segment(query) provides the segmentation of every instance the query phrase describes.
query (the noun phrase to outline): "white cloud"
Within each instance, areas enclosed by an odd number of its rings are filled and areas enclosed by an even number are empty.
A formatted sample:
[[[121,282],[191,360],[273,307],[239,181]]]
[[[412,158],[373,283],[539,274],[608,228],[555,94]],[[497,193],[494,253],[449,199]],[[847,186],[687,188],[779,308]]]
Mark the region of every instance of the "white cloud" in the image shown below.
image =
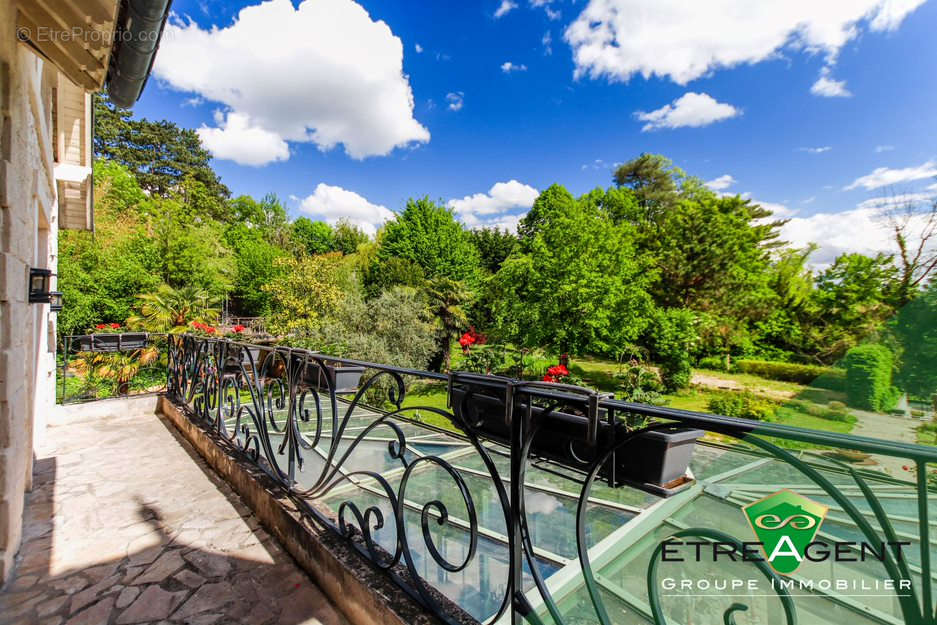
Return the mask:
[[[452,111],[457,111],[461,110],[464,104],[464,93],[460,91],[461,92],[453,92],[447,93],[446,98],[447,103],[448,101],[448,109]]]
[[[344,219],[360,227],[367,233],[373,236],[380,225],[394,217],[394,213],[382,205],[375,205],[357,193],[345,189],[341,187],[319,183],[313,194],[308,196],[301,201],[299,210],[303,212],[332,224]]]
[[[496,19],[501,17],[517,7],[516,3],[510,0],[502,0],[499,6],[494,13],[494,16]]]
[[[815,95],[823,97],[851,97],[852,93],[847,89],[845,81],[838,81],[831,78],[824,72],[811,87],[810,92]]]
[[[591,0],[579,16],[569,25],[564,36],[573,49],[576,75],[626,82],[634,75],[666,77],[682,85],[719,69],[776,59],[785,50],[801,50],[824,54],[831,63],[842,47],[865,31],[884,31],[896,29],[906,17],[926,0],[860,0],[817,2],[813,0],[789,0],[782,2],[753,2],[749,0],[711,0],[703,3],[680,0],[658,0],[651,4],[645,0]]]
[[[657,130],[663,128],[698,127],[704,126],[740,115],[742,111],[729,104],[721,103],[704,93],[688,92],[673,102],[651,112],[638,111],[634,114],[638,120],[647,122],[641,131]]]
[[[893,151],[895,149],[894,146],[890,145],[879,145],[874,148],[875,153],[881,153],[889,151]]]
[[[554,10],[549,7],[545,7],[545,13],[549,20],[555,21],[561,18],[562,14],[561,10]]]
[[[493,185],[487,193],[478,193],[458,199],[449,199],[448,206],[453,209],[459,219],[469,227],[490,226],[504,227],[515,231],[517,223],[525,211],[531,207],[540,193],[537,189],[513,179],[507,182],[499,182]]]
[[[237,147],[237,138],[245,131],[234,123],[248,119],[250,129],[283,142],[311,142],[326,150],[341,143],[352,158],[389,154],[394,148],[429,141],[431,133],[413,117],[413,97],[407,76],[402,73],[403,44],[383,21],[373,21],[365,10],[351,0],[304,0],[295,9],[290,0],[272,0],[242,9],[230,26],[205,30],[192,21],[167,23],[153,73],[174,89],[189,92],[226,106],[229,110],[225,125],[212,129],[217,158],[244,158],[243,150]],[[267,152],[267,156],[282,155],[282,149]],[[239,133],[222,140],[226,132]],[[252,158],[253,164],[262,164],[259,158]]]
[[[541,40],[544,50],[545,55],[552,55],[552,35],[550,31],[546,31],[543,36]]]
[[[844,190],[851,190],[861,187],[867,190],[871,190],[887,186],[911,182],[927,178],[937,177],[937,161],[931,160],[916,167],[911,167],[900,169],[892,169],[884,167],[877,168],[867,175],[859,177],[852,183],[844,188]]]
[[[830,151],[832,149],[831,146],[823,146],[819,147],[804,147],[798,148],[798,151],[805,152],[812,154],[818,154]]]
[[[734,177],[729,174],[725,174],[705,183],[706,186],[715,191],[723,191],[736,183],[738,181]]]
[[[781,231],[781,238],[798,247],[804,247],[812,242],[821,246],[810,259],[810,264],[819,269],[829,266],[837,256],[843,253],[860,253],[870,255],[881,253],[891,254],[897,252],[892,233],[882,215],[882,205],[873,205],[868,201],[860,204],[857,208],[837,213],[820,213],[807,217],[794,217],[784,225]],[[910,232],[920,231],[924,225],[924,215],[913,217],[909,224]]]
[[[415,52],[419,54],[423,52],[424,48],[418,43],[415,43],[414,47],[415,51]]]
[[[504,73],[508,73],[522,71],[527,71],[527,66],[524,64],[515,64],[509,61],[505,61],[500,67]]]
[[[203,124],[196,132],[204,145],[214,156],[234,161],[241,165],[260,166],[273,162],[287,160],[289,156],[289,146],[279,135],[252,124],[249,118],[241,113],[229,112],[225,115],[216,111],[216,120],[221,127],[209,127]]]

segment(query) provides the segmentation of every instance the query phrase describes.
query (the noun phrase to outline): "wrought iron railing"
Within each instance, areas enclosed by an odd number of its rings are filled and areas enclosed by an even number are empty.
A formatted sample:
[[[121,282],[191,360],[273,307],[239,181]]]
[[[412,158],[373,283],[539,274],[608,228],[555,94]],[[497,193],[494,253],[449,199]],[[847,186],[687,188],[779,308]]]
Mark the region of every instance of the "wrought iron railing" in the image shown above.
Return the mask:
[[[302,349],[250,345],[221,339],[169,336],[168,396],[187,409],[193,421],[227,439],[234,450],[266,470],[313,517],[341,536],[425,607],[447,623],[463,622],[466,615],[485,623],[727,623],[823,623],[828,622],[936,624],[932,571],[934,510],[929,465],[937,461],[935,448],[624,402],[583,388],[470,374],[447,375],[332,357]],[[895,457],[906,463],[901,475],[888,475],[875,460]]]
[[[66,404],[122,396],[158,393],[165,391],[165,371],[167,364],[167,345],[165,333],[127,332],[83,334],[62,336],[57,356],[57,403]]]

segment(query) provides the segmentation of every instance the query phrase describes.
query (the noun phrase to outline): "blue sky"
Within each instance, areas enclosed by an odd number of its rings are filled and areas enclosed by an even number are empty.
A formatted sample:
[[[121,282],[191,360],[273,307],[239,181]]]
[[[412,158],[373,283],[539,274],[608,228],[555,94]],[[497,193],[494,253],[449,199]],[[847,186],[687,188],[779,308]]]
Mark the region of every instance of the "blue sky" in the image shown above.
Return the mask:
[[[135,112],[149,118],[167,118],[200,131],[216,155],[215,166],[233,192],[261,195],[272,190],[286,200],[292,213],[335,220],[344,214],[372,229],[413,195],[453,201],[467,224],[513,224],[540,190],[557,181],[577,194],[610,184],[612,165],[648,151],[665,154],[688,172],[710,182],[724,176],[721,192],[748,194],[794,220],[785,233],[794,243],[821,242],[820,263],[845,250],[874,251],[888,246],[886,233],[870,233],[876,198],[897,193],[931,194],[937,167],[937,38],[937,1],[867,0],[824,3],[789,1],[781,6],[737,0],[688,3],[677,0],[486,0],[478,3],[327,0],[248,2],[174,0],[175,24],[166,33],[154,74]]]

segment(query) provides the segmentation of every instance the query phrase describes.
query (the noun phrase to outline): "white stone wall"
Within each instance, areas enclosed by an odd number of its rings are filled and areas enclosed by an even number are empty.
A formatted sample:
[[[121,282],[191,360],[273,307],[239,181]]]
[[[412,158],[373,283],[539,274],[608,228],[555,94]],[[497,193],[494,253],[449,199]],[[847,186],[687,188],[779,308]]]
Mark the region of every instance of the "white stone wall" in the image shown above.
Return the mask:
[[[8,578],[21,535],[24,493],[31,487],[34,438],[41,436],[42,426],[54,403],[55,328],[48,304],[27,304],[27,281],[29,267],[43,267],[56,270],[57,213],[53,173],[51,125],[51,88],[57,79],[57,71],[14,38],[15,9],[12,0],[0,0],[0,23],[8,26],[0,30],[0,585]]]

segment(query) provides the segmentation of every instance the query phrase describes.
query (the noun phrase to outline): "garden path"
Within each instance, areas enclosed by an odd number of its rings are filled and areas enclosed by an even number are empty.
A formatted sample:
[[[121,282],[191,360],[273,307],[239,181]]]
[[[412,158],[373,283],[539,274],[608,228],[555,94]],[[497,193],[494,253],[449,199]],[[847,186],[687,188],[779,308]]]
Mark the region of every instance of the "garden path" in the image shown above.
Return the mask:
[[[34,623],[54,625],[128,625],[134,623],[182,623],[189,625],[240,623],[255,625],[347,625],[345,620],[312,581],[297,566],[272,537],[266,533],[244,503],[161,418],[151,413],[134,416],[115,414],[103,419],[71,421],[48,428],[48,444],[36,461],[33,490],[27,497],[23,542],[13,578],[0,595],[0,625]]]

